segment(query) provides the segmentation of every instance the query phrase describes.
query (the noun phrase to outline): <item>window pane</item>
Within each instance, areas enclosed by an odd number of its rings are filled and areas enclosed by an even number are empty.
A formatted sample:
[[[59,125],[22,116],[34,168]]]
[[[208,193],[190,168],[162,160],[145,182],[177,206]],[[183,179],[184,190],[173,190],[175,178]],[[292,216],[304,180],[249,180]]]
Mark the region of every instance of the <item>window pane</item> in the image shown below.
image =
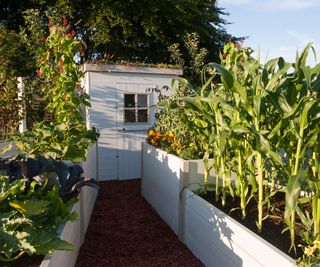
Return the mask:
[[[148,122],[148,110],[146,109],[142,109],[144,110],[138,110],[138,122]]]
[[[135,123],[136,121],[135,114],[135,110],[125,110],[125,123]]]
[[[140,94],[142,95],[138,95],[138,107],[147,107],[147,95],[143,94],[144,95]]]
[[[135,94],[125,94],[125,107],[135,107]]]

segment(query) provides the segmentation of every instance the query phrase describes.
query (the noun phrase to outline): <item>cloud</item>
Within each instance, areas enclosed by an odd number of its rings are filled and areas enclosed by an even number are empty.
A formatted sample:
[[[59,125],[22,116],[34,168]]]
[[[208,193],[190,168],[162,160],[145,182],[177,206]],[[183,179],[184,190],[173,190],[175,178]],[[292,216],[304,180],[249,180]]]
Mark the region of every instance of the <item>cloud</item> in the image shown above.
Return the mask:
[[[313,45],[314,46],[319,43],[320,43],[320,40],[316,40],[316,39],[311,37],[304,33],[299,32],[294,30],[288,30],[287,33],[290,36],[294,38],[297,42],[298,47],[305,47],[308,43],[312,43]]]
[[[300,42],[305,40],[309,38],[308,37],[306,34],[299,32],[298,32],[294,30],[289,30],[288,29],[287,34]]]
[[[297,50],[300,55],[302,51],[306,46],[308,42],[309,41],[304,41],[299,44],[295,45],[284,45],[267,49],[266,47],[260,47],[260,59],[262,63],[264,63],[271,59],[279,57],[283,57],[287,62],[291,62],[291,63],[295,62],[296,51],[297,53]],[[307,63],[311,66],[313,66],[317,63],[314,58],[314,54],[311,50],[307,59]],[[313,44],[313,45],[316,51],[319,51],[320,46],[314,43]],[[254,57],[258,57],[258,50],[257,48],[253,54]],[[317,61],[319,61],[318,59],[317,57]]]
[[[315,7],[320,6],[320,0],[263,0],[265,1],[259,0],[219,0],[219,4],[222,8],[226,5],[246,6],[256,10],[265,11],[277,12],[280,11],[288,11],[286,12],[310,8],[314,8]]]

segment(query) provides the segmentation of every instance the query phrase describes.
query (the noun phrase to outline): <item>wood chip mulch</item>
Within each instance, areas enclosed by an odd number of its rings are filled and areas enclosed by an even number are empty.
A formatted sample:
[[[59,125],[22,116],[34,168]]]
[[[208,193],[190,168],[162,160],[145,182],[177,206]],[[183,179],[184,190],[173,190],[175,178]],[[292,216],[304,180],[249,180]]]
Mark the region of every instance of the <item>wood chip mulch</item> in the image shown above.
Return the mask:
[[[158,216],[154,210],[141,195],[140,190],[140,180],[128,180],[126,181],[109,181],[100,183],[100,190],[86,235],[84,243],[80,250],[77,262],[76,267],[151,267],[156,266],[199,267],[204,265],[179,241],[177,237],[167,224]]]

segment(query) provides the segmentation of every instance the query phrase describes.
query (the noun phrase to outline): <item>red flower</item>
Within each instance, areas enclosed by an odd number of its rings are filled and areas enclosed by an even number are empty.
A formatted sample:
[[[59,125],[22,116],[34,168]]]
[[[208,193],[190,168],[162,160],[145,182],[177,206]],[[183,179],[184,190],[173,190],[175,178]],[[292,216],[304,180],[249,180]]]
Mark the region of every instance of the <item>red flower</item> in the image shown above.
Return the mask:
[[[38,41],[42,42],[46,42],[47,38],[46,37],[42,37],[38,39],[40,40]]]
[[[41,78],[43,77],[43,73],[39,70],[37,71],[37,75],[40,79]]]
[[[67,19],[63,19],[63,25],[66,26],[68,25],[68,23]]]
[[[73,37],[74,36],[78,33],[77,32],[73,30],[71,33]]]
[[[58,70],[60,73],[64,73],[64,67],[60,66],[58,66]]]
[[[70,39],[74,37],[73,36],[71,33],[67,33],[66,36],[66,37]]]
[[[49,28],[50,27],[54,25],[53,24],[50,20],[48,23]]]
[[[83,57],[85,56],[85,51],[81,50],[83,51],[80,51],[80,56]]]

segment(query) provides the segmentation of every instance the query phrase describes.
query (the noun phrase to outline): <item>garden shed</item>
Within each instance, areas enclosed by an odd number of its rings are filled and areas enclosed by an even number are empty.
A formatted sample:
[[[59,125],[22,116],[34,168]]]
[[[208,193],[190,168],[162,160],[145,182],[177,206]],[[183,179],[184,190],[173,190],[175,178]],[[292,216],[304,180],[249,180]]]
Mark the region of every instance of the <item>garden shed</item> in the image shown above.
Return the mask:
[[[155,113],[154,106],[158,101],[157,93],[151,89],[162,88],[167,85],[169,89],[165,94],[170,94],[170,88],[172,80],[182,74],[182,69],[175,69],[148,67],[98,64],[97,64],[84,64],[85,80],[85,88],[87,93],[91,98],[91,107],[87,113],[87,122],[89,127],[95,127],[99,130],[100,134],[97,153],[97,160],[98,176],[99,180],[118,180],[141,178],[141,143],[145,140],[148,129],[152,126],[155,121]]]

